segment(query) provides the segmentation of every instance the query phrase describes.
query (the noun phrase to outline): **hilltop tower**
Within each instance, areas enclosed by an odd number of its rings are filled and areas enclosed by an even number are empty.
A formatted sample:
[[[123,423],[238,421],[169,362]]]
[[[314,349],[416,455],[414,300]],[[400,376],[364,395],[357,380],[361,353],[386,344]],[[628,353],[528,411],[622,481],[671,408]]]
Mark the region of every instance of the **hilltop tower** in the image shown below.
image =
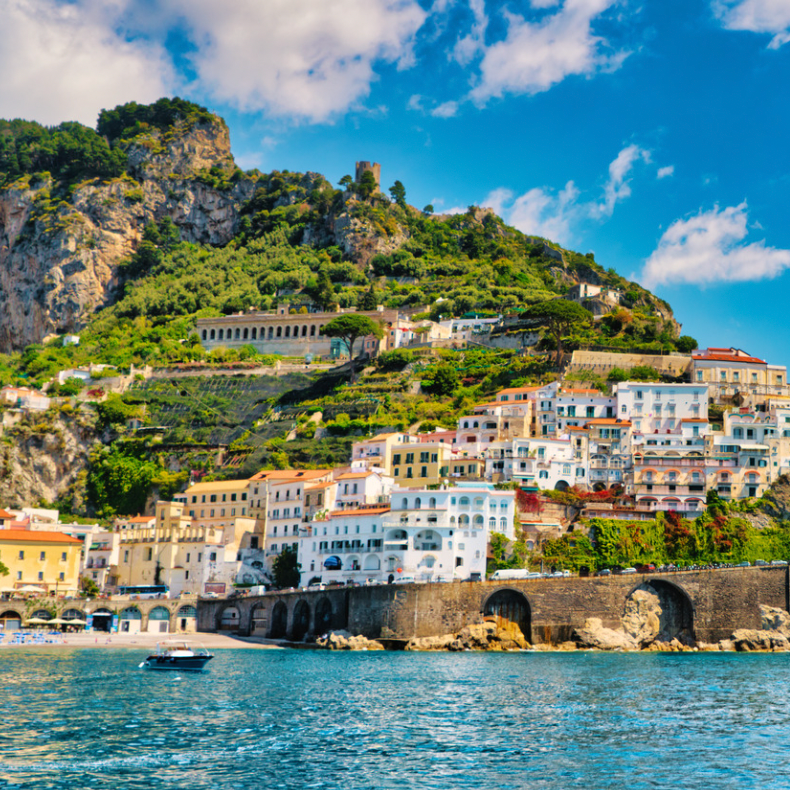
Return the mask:
[[[373,173],[376,181],[376,186],[379,191],[381,190],[381,167],[379,163],[373,163],[366,161],[356,162],[355,173],[355,182],[359,183],[364,172],[369,171]]]

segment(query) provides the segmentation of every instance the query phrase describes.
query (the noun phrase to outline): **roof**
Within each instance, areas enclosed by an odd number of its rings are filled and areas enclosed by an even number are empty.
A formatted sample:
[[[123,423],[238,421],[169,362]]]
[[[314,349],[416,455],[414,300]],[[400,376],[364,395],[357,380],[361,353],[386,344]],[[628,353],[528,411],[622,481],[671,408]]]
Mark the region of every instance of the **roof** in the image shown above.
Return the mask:
[[[152,516],[137,516],[129,519],[129,523],[147,523],[153,520],[155,520],[155,516],[151,515]]]
[[[6,519],[10,518],[11,519],[16,518],[13,514],[9,513],[3,509],[0,509],[0,519]]]
[[[586,424],[614,425],[625,426],[630,426],[632,423],[628,420],[622,420],[615,418],[595,418],[586,420]]]
[[[596,389],[570,388],[561,388],[560,393],[587,394],[603,395],[603,394],[600,390]]]
[[[306,470],[262,470],[245,482],[253,481],[276,480],[312,480],[332,473],[332,469]]]
[[[336,480],[357,479],[364,478],[375,474],[377,474],[371,471],[365,471],[367,472],[350,473],[346,473],[339,476]]]
[[[322,482],[317,482],[309,483],[305,486],[306,490],[311,490],[323,489],[331,487],[336,485],[336,481],[324,481]]]
[[[366,443],[377,442],[382,441],[394,436],[403,435],[398,432],[392,432],[388,433],[383,433],[363,440],[358,443]]]
[[[0,530],[0,541],[5,542],[31,542],[64,543],[82,545],[82,540],[70,536],[60,532],[17,529],[7,529],[5,530]]]
[[[350,509],[335,511],[333,511],[328,515],[333,518],[337,517],[352,516],[377,515],[390,511],[390,506],[383,506],[382,507],[359,509]]]
[[[681,421],[682,422],[705,423],[709,422],[707,419],[703,418],[682,418]]]
[[[586,431],[588,430],[586,426],[585,427],[579,426],[565,426],[563,430],[572,431]]]
[[[186,489],[185,494],[193,494],[197,492],[209,492],[226,490],[231,489],[239,490],[248,488],[249,484],[249,480],[245,479],[240,480],[236,479],[232,480],[204,482],[194,484]]]
[[[530,392],[537,391],[543,388],[543,386],[532,386],[530,387],[526,387],[508,388],[501,390],[497,392],[497,396],[504,394]]]
[[[765,361],[755,357],[747,356],[740,356],[730,353],[713,353],[709,354],[692,355],[693,361],[715,361],[734,362],[752,364],[759,364],[763,365],[767,364]]]

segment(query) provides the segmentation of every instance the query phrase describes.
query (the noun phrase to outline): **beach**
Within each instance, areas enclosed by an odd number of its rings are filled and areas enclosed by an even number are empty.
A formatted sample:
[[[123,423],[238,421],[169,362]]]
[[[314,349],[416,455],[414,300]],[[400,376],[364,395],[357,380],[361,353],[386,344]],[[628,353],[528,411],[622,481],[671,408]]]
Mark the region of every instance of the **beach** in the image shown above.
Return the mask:
[[[63,648],[130,648],[134,649],[153,648],[160,642],[168,640],[185,640],[192,643],[198,643],[212,650],[231,649],[283,649],[275,642],[254,637],[240,637],[215,633],[189,633],[185,634],[141,633],[134,634],[120,633],[89,632],[81,633],[57,634],[57,642],[10,644],[5,638],[0,645],[0,649],[14,650],[19,648],[49,650]],[[10,638],[12,631],[5,635]]]

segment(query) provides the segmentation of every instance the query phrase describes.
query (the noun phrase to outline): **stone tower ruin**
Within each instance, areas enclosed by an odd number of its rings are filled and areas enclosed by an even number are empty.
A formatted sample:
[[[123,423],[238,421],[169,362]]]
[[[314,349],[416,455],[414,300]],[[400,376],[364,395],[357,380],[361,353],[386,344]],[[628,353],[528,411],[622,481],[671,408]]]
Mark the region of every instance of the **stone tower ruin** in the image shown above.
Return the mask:
[[[369,171],[373,173],[376,181],[376,186],[379,191],[381,190],[381,167],[379,163],[373,163],[366,161],[356,162],[355,173],[355,182],[359,183],[364,172]]]

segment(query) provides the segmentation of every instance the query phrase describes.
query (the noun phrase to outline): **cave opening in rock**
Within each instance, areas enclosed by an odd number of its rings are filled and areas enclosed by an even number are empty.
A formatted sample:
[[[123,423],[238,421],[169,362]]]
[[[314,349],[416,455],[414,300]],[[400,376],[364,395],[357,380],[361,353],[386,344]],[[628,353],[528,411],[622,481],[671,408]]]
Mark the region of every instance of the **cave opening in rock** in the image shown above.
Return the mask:
[[[661,579],[651,579],[638,586],[629,596],[626,602],[623,623],[624,628],[643,646],[655,642],[671,642],[674,638],[685,644],[691,644],[695,641],[693,606],[687,594],[677,585]]]

